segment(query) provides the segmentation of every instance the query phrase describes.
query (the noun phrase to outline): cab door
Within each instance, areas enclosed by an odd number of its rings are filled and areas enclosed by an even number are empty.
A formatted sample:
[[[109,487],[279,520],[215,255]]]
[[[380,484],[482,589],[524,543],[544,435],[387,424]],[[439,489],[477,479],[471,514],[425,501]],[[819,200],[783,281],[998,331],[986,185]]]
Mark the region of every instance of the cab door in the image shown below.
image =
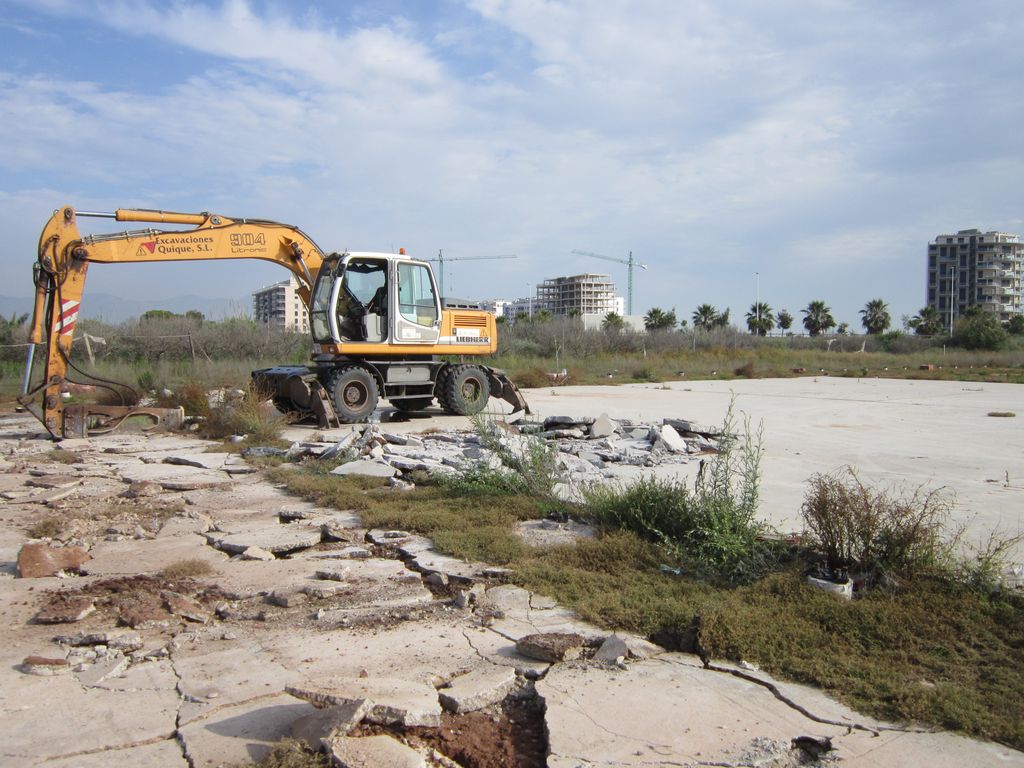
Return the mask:
[[[426,263],[410,261],[395,261],[395,281],[397,288],[397,312],[392,313],[394,320],[394,341],[399,344],[437,344],[440,334],[440,300],[431,269]]]

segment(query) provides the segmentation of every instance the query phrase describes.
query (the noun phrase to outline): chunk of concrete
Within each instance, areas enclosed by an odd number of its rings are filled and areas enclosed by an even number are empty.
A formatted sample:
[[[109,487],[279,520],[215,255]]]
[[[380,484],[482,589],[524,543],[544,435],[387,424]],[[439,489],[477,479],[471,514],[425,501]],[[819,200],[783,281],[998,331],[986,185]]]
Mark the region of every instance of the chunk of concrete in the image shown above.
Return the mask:
[[[330,474],[340,476],[351,476],[349,475],[387,478],[395,476],[399,470],[392,466],[375,461],[362,459],[343,464],[332,470]]]
[[[17,559],[17,570],[20,578],[36,578],[52,576],[61,571],[76,571],[92,557],[85,548],[76,546],[60,547],[53,547],[45,542],[31,542],[22,546]]]
[[[319,528],[292,526],[274,524],[244,532],[229,534],[220,538],[212,537],[217,548],[234,554],[240,554],[252,547],[256,547],[277,554],[308,548],[321,542],[322,534]]]
[[[369,722],[385,725],[399,724],[408,727],[416,726],[435,727],[439,725],[441,710],[436,690],[430,685],[402,679],[383,678],[319,680],[285,686],[285,690],[292,695],[311,703],[319,708],[348,704],[362,700],[368,701],[365,719]]]
[[[328,749],[331,740],[346,736],[361,722],[370,704],[362,698],[341,704],[317,710],[300,718],[293,723],[291,731],[292,737],[304,743],[311,750],[315,752]]]
[[[37,613],[33,619],[36,623],[47,624],[73,623],[79,621],[95,611],[95,598],[84,596],[69,596],[59,595],[51,604]]]
[[[672,426],[665,424],[660,431],[660,437],[663,444],[673,453],[688,453],[688,447],[687,443]]]
[[[113,656],[96,662],[78,674],[79,683],[87,687],[97,686],[109,678],[116,677],[124,672],[129,666],[129,658],[122,656]]]
[[[516,680],[515,668],[487,664],[452,680],[449,687],[438,690],[439,700],[445,710],[458,714],[479,710],[502,701],[514,687]]]
[[[551,663],[575,659],[580,656],[585,639],[581,635],[574,633],[553,633],[538,633],[524,636],[516,642],[516,650],[522,655],[535,659]]]
[[[270,552],[258,546],[248,546],[241,554],[242,560],[271,561],[276,557]]]
[[[359,738],[343,737],[332,739],[329,743],[327,752],[334,764],[340,768],[426,768],[427,764],[423,755],[415,750],[386,735],[379,735]]]
[[[606,413],[601,413],[589,427],[589,437],[592,439],[598,439],[610,437],[620,431],[620,427],[618,423],[609,418]]]
[[[50,676],[68,673],[71,668],[68,662],[65,658],[46,657],[39,655],[30,655],[24,659],[21,666],[22,670],[28,674],[40,676]]]

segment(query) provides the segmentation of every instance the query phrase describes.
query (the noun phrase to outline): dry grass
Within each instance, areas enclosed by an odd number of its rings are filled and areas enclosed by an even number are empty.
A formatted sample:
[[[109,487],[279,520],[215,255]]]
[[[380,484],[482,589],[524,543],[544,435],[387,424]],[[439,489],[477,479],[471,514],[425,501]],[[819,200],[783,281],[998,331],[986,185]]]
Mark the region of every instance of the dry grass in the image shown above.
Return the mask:
[[[55,516],[49,516],[31,526],[27,530],[28,535],[32,538],[36,539],[51,538],[57,538],[62,534],[66,527],[66,519]]]
[[[176,561],[166,566],[161,573],[164,578],[171,581],[209,576],[216,572],[212,565],[204,560],[196,558],[189,558]]]

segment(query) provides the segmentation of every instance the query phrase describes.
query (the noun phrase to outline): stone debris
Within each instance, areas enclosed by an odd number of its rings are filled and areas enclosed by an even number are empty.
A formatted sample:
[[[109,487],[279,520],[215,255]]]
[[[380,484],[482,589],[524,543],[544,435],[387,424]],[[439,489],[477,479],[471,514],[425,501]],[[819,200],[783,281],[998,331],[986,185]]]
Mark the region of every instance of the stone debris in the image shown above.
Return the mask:
[[[247,531],[234,533],[207,533],[207,538],[216,548],[234,554],[242,554],[252,546],[277,555],[308,548],[320,543],[322,539],[322,533],[319,527],[303,527],[288,525],[271,524],[258,527]]]
[[[583,636],[575,633],[561,633],[553,632],[526,635],[516,642],[516,649],[518,653],[529,658],[552,663],[571,660],[579,658],[583,648],[584,642]]]
[[[63,571],[77,571],[86,562],[91,559],[89,552],[83,547],[76,546],[54,547],[45,542],[31,542],[22,546],[17,559],[17,570],[20,578],[36,578],[53,576]]]
[[[313,681],[303,684],[292,684],[285,687],[286,692],[319,708],[348,705],[364,700],[367,706],[364,718],[367,722],[386,725],[437,727],[440,723],[441,708],[436,690],[430,685],[397,678],[368,678],[364,679]]]
[[[359,738],[341,737],[330,740],[327,751],[334,765],[340,768],[427,768],[425,756],[388,735],[377,735]]]
[[[304,592],[300,591],[282,590],[275,590],[266,596],[267,602],[278,607],[289,608],[302,605],[308,602],[308,595]]]
[[[344,703],[317,710],[296,720],[292,726],[292,737],[302,742],[311,750],[315,752],[329,750],[329,742],[348,735],[362,720],[368,710],[369,704],[366,699],[356,699]]]
[[[240,555],[243,560],[270,561],[276,559],[273,553],[257,546],[248,546]]]
[[[210,615],[199,602],[187,596],[174,592],[163,592],[164,605],[171,614],[192,622],[204,624],[210,620]]]
[[[28,486],[51,490],[59,490],[72,488],[83,484],[83,478],[78,476],[58,475],[42,475],[40,476],[31,477],[24,483]]]
[[[38,655],[30,655],[23,660],[21,669],[28,674],[43,676],[51,676],[70,672],[71,667],[66,658],[60,658],[46,657]]]
[[[319,580],[342,582],[347,581],[349,574],[349,569],[344,566],[339,566],[326,569],[320,569],[316,571],[315,576]]]
[[[141,637],[137,632],[126,630],[110,630],[101,632],[89,633],[79,633],[75,635],[54,637],[54,642],[76,648],[100,645],[112,650],[118,650],[124,653],[132,652],[143,648],[144,643]]]
[[[34,622],[42,624],[50,624],[73,623],[83,619],[95,611],[95,598],[83,596],[60,596],[59,600],[55,598],[49,605],[34,616]]]
[[[77,673],[79,683],[87,687],[95,687],[110,678],[119,676],[129,668],[130,660],[118,653],[93,663]]]
[[[445,710],[457,714],[479,710],[502,701],[515,686],[517,680],[514,667],[484,665],[466,674],[453,679],[447,687],[438,690],[440,704]]]
[[[395,476],[398,472],[396,468],[387,464],[365,459],[363,460],[358,460],[343,464],[330,471],[332,475],[345,476],[354,475],[386,478]]]
[[[598,531],[594,527],[570,520],[563,522],[551,520],[530,520],[516,523],[515,533],[527,543],[535,547],[544,547],[569,545],[580,539],[596,537]]]

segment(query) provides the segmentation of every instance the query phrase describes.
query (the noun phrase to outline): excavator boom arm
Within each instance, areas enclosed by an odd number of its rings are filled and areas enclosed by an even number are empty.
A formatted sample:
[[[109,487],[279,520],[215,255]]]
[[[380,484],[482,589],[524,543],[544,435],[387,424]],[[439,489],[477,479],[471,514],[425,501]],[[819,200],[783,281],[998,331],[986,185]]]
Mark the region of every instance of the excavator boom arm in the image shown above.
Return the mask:
[[[64,432],[61,390],[67,373],[74,331],[89,263],[126,263],[242,259],[259,259],[279,263],[298,277],[300,296],[308,306],[311,288],[325,255],[317,245],[298,228],[276,222],[256,219],[235,219],[207,213],[194,214],[122,208],[112,213],[77,212],[69,206],[56,210],[42,231],[35,270],[35,301],[29,341],[33,345],[46,343],[45,378],[33,391],[30,386],[34,345],[30,349],[23,389],[23,402],[28,408],[35,394],[42,391],[42,410],[37,415],[55,438]],[[112,218],[118,221],[186,225],[192,228],[179,230],[149,229],[82,236],[78,228],[78,217]]]

